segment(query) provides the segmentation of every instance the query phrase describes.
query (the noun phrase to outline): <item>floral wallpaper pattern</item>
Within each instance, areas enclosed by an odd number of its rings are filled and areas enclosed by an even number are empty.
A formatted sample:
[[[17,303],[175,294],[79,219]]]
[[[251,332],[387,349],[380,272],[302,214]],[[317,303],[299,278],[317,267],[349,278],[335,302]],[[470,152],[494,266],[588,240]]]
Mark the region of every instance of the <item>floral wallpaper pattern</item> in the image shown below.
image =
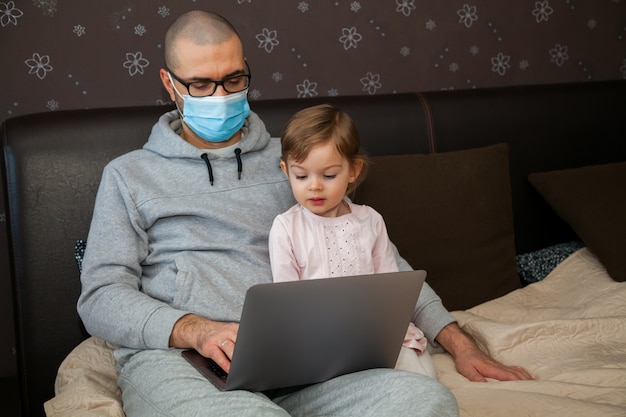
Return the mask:
[[[182,0],[12,0],[0,2],[0,38],[1,68],[0,120],[23,114],[83,108],[160,104],[170,104],[157,76],[162,63],[162,41],[165,30],[177,16],[191,9],[204,8],[223,14],[238,27],[253,74],[250,100],[318,96],[361,95],[534,84],[626,79],[626,0]],[[0,376],[15,375],[9,280],[2,276],[0,291]],[[9,274],[6,247],[6,217],[4,211],[0,215],[0,255],[3,275]]]
[[[0,101],[0,120],[20,114],[66,109],[168,103],[157,74],[162,62],[162,36],[169,24],[181,13],[196,8],[213,10],[228,17],[240,31],[253,75],[250,100],[277,98],[394,93],[399,92],[601,80],[626,78],[626,0],[511,0],[507,2],[475,0],[159,0],[90,2],[75,0],[13,0],[0,2],[0,44],[4,93]]]

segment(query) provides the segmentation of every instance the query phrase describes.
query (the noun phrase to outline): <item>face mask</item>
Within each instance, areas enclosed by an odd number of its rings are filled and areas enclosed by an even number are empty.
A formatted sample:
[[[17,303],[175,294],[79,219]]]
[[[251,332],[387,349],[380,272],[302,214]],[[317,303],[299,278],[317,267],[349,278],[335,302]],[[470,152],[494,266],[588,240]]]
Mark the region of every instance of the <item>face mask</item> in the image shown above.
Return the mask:
[[[250,113],[250,108],[247,99],[247,89],[240,92],[222,96],[193,97],[189,95],[181,95],[175,87],[174,88],[177,94],[183,98],[184,106],[182,114],[184,123],[196,134],[203,139],[210,142],[222,142],[231,138],[235,133],[241,129],[246,119]]]

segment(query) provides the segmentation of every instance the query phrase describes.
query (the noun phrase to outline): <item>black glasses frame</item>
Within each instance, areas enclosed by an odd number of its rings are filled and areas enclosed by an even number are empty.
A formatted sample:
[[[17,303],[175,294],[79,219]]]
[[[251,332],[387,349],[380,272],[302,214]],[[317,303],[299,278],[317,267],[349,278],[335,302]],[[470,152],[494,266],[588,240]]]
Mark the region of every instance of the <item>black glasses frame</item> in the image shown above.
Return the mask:
[[[186,82],[181,79],[172,71],[166,67],[167,70],[172,77],[186,88],[189,95],[193,97],[199,97],[192,94],[189,87],[194,84],[199,83],[214,83],[214,87],[213,91],[209,94],[200,97],[212,96],[216,91],[218,86],[222,86],[225,91],[229,93],[236,93],[244,90],[249,86],[251,78],[251,74],[250,67],[247,61],[245,61],[248,73],[244,74],[238,74],[227,77],[221,80],[205,79],[197,79],[191,82]],[[244,76],[248,80],[245,88],[237,91],[229,91],[225,83],[234,78],[240,78]]]

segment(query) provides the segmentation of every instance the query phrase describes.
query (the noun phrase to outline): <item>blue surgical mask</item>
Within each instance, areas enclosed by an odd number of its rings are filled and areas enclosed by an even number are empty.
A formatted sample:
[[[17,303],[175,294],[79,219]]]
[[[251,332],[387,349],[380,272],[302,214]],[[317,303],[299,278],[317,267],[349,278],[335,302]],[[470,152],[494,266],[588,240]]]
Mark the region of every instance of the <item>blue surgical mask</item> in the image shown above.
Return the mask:
[[[217,96],[195,97],[188,95],[181,95],[175,87],[173,88],[179,96],[183,98],[184,107],[181,113],[183,117],[183,122],[196,134],[203,139],[209,142],[222,142],[229,139],[242,128],[246,119],[250,113],[250,108],[247,99],[247,89],[240,92],[222,96]]]

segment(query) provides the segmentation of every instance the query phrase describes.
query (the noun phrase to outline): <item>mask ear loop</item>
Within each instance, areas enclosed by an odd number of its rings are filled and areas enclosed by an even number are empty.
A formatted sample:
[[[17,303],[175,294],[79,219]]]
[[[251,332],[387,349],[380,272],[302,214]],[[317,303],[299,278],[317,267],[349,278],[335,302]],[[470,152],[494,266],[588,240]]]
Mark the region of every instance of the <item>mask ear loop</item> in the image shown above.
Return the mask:
[[[170,80],[172,87],[177,95],[184,101],[184,97],[180,93],[175,86],[174,80],[173,79],[171,75],[168,70],[168,77]],[[176,100],[174,100],[174,102],[178,111],[180,115],[180,116],[184,118],[184,115],[179,106]]]

